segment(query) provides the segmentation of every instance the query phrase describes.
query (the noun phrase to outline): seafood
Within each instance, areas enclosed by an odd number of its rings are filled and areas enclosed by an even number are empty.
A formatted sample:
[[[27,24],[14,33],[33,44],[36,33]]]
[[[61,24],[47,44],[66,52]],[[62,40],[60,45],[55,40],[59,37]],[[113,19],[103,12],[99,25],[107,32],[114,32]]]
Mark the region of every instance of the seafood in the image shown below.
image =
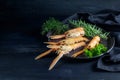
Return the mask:
[[[95,47],[95,46],[99,44],[100,40],[100,37],[98,36],[97,36],[93,37],[93,38],[87,46],[87,49],[91,49]]]
[[[93,38],[89,43],[86,47],[85,45],[85,48],[82,50],[72,55],[72,57],[76,57],[83,53],[85,49],[91,49],[95,47],[95,46],[99,44],[100,40],[100,37],[98,36],[97,36],[93,37]]]
[[[55,39],[68,38],[76,37],[80,36],[84,36],[85,33],[84,28],[80,27],[76,28],[66,31],[64,34],[58,35],[54,35],[48,37],[51,39]]]
[[[35,60],[37,60],[47,55],[51,52],[55,50],[56,49],[50,49],[45,52],[41,54],[36,57],[35,56]]]
[[[51,70],[59,60],[62,56],[69,53],[69,52],[78,48],[86,45],[86,43],[85,42],[81,42],[77,43],[68,45],[64,44],[65,45],[48,45],[47,47],[51,49],[39,55],[35,58],[36,60],[41,58],[49,54],[50,52],[55,51],[56,51],[58,55],[52,62],[49,68],[49,70]]]
[[[84,42],[90,41],[85,37],[79,36],[77,37],[71,38],[67,38],[62,40],[58,42],[45,42],[43,43],[50,44],[54,44],[52,45],[57,44],[55,45],[60,44],[66,44],[66,45],[78,43],[82,41],[86,41]]]

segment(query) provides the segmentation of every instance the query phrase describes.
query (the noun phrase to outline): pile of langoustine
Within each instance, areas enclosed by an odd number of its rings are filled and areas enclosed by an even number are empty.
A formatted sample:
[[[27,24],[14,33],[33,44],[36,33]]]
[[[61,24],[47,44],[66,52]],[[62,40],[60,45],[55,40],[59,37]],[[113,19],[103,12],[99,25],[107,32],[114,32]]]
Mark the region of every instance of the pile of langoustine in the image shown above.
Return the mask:
[[[71,57],[75,57],[74,58],[84,53],[85,49],[92,49],[97,45],[98,45],[100,41],[100,37],[96,35],[97,36],[95,36],[91,39],[87,39],[89,38],[85,37],[85,32],[83,27],[78,27],[67,31],[63,34],[59,35],[53,35],[49,36],[49,38],[54,40],[55,39],[60,39],[60,41],[56,42],[50,41],[52,42],[45,42],[43,43],[48,44],[47,47],[48,49],[49,47],[49,50],[44,52],[45,53],[42,53],[35,58],[35,60],[37,60],[47,55],[52,52],[56,52],[58,55],[52,62],[49,68],[50,71],[55,65],[62,57],[62,56],[71,53],[69,52],[78,49],[76,48],[84,47],[83,49],[77,52],[74,53],[74,55],[73,53]]]

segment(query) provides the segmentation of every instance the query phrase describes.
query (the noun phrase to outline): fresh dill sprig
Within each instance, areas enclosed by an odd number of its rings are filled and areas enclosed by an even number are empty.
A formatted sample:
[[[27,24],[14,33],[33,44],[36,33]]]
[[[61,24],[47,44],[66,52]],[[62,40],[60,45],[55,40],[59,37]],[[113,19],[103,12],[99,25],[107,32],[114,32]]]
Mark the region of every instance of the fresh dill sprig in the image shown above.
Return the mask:
[[[69,25],[63,24],[63,23],[59,21],[54,18],[49,18],[45,23],[44,22],[42,26],[42,30],[41,34],[44,35],[48,33],[48,32],[52,32],[52,34],[59,34],[63,33],[69,29],[68,26]]]
[[[108,39],[107,38],[109,34],[109,32],[103,32],[103,30],[95,25],[90,24],[85,22],[81,20],[69,20],[69,23],[73,25],[75,26],[73,27],[83,27],[85,30],[85,36],[92,37],[96,36],[97,35],[104,39]]]

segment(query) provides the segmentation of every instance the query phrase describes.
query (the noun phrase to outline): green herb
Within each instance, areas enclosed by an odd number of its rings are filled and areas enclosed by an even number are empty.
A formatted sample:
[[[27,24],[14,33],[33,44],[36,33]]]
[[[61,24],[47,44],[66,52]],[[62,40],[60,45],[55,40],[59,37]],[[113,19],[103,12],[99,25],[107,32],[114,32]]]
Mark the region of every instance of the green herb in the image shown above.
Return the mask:
[[[96,36],[97,35],[104,39],[108,39],[107,38],[109,34],[108,32],[103,32],[103,30],[95,25],[90,24],[85,22],[81,20],[69,20],[70,24],[74,25],[76,27],[84,27],[85,31],[85,36],[92,37]]]
[[[96,47],[90,50],[86,49],[85,51],[85,55],[90,58],[95,57],[93,56],[98,56],[103,53],[107,51],[107,47],[106,47],[102,44],[98,44]]]
[[[68,26],[57,20],[53,18],[49,18],[42,26],[42,35],[44,35],[49,32],[52,32],[52,34],[59,34],[63,33],[67,30],[69,29]]]

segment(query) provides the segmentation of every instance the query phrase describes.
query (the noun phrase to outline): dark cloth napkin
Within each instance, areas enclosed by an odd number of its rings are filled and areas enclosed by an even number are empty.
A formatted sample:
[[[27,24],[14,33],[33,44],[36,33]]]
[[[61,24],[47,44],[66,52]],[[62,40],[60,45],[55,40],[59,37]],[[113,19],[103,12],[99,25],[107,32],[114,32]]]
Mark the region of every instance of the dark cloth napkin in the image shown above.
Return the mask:
[[[110,10],[103,10],[98,12],[94,14],[93,14],[88,17],[89,20],[94,23],[101,24],[114,25],[120,25],[120,11]]]
[[[109,54],[103,56],[98,60],[97,64],[97,68],[100,69],[108,71],[117,71],[115,72],[120,71],[120,48],[115,47]]]
[[[88,19],[88,21],[94,24],[96,24],[100,26],[106,30],[111,31],[120,31],[120,11],[112,10],[107,9],[109,10],[104,10],[97,12],[93,14],[89,14],[88,12],[89,15],[87,19]]]

